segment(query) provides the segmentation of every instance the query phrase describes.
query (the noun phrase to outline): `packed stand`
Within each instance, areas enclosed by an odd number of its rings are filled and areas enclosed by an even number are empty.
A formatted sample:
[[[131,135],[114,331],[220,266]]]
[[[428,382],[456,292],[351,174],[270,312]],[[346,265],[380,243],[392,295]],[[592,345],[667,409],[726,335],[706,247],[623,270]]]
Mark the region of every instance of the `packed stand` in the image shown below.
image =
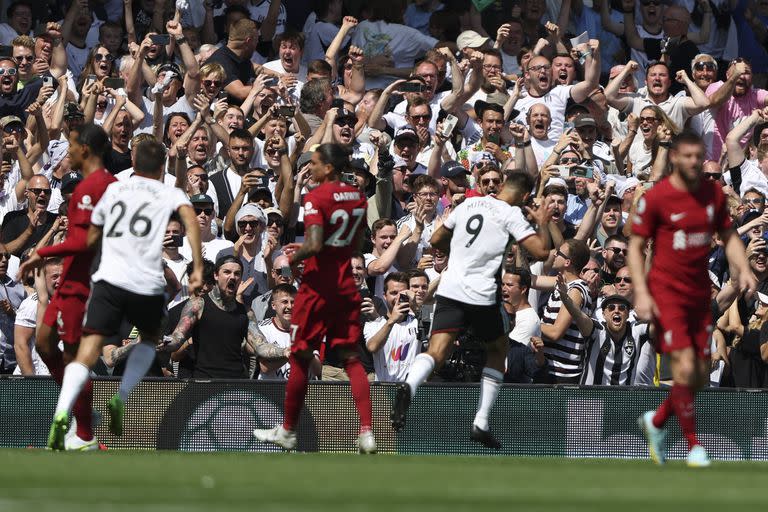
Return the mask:
[[[282,247],[303,240],[304,195],[316,186],[310,173],[314,146],[330,142],[345,146],[351,158],[342,179],[368,196],[367,210],[351,222],[366,222],[368,238],[350,265],[362,299],[360,353],[370,381],[402,381],[429,339],[435,292],[451,256],[430,246],[430,237],[467,197],[497,194],[510,173],[526,173],[535,184],[524,211],[551,210],[551,222],[536,227],[554,247],[545,261],[536,261],[513,239],[499,277],[499,298],[511,322],[505,382],[604,385],[656,385],[671,380],[668,362],[654,351],[651,328],[634,317],[632,277],[626,264],[628,240],[642,195],[669,172],[669,141],[685,130],[705,140],[704,177],[721,182],[760,289],[754,297],[740,296],[729,281],[727,257],[718,239],[675,242],[711,245],[712,385],[762,387],[768,382],[768,211],[768,90],[768,2],[751,0],[720,1],[594,0],[495,2],[479,13],[469,0],[429,0],[374,2],[247,0],[48,1],[44,10],[22,0],[9,5],[0,35],[0,127],[3,131],[0,254],[0,373],[46,375],[47,368],[35,351],[36,312],[58,286],[62,260],[50,258],[41,272],[17,275],[18,265],[35,250],[67,238],[68,199],[81,178],[69,165],[70,132],[87,122],[102,126],[112,142],[104,164],[119,181],[131,177],[137,148],[146,140],[161,141],[167,149],[166,185],[185,191],[196,212],[205,260],[204,288],[191,297],[187,289],[192,254],[182,221],[174,217],[168,222],[163,250],[169,317],[164,343],[149,374],[158,377],[287,380],[292,306],[303,268],[291,267]],[[432,380],[478,382],[486,348],[467,331]],[[128,324],[104,347],[98,374],[119,375],[139,333]],[[333,350],[316,352],[309,375],[321,380],[347,380],[342,360]]]

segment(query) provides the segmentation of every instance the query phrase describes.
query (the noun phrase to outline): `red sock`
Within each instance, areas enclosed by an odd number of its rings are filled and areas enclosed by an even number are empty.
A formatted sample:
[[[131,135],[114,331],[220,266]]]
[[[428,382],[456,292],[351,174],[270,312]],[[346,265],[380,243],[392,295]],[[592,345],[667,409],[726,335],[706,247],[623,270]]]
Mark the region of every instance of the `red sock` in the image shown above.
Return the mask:
[[[77,424],[76,432],[78,437],[83,440],[88,441],[93,438],[92,419],[92,407],[93,385],[91,380],[89,379],[81,391],[76,400],[73,407],[73,414]]]
[[[289,358],[290,368],[290,372],[286,387],[286,395],[284,407],[284,420],[283,427],[287,430],[291,431],[295,430],[307,391],[308,383],[308,375],[309,361],[304,360],[297,358],[292,354]]]
[[[672,388],[669,398],[671,399],[672,405],[674,412],[678,419],[682,432],[688,443],[689,450],[694,446],[699,444],[696,434],[695,422],[694,399],[694,393],[690,387],[676,384]]]
[[[351,392],[360,418],[360,432],[372,430],[372,405],[370,395],[370,387],[365,370],[357,357],[348,358],[345,364],[345,369],[350,381]]]
[[[673,412],[671,400],[671,391],[665,400],[661,403],[656,412],[652,420],[653,425],[657,428],[663,428],[666,422]]]
[[[59,386],[61,386],[63,379],[64,368],[63,357],[63,353],[56,347],[54,347],[50,354],[46,355],[40,354],[41,358],[48,368],[51,375]]]

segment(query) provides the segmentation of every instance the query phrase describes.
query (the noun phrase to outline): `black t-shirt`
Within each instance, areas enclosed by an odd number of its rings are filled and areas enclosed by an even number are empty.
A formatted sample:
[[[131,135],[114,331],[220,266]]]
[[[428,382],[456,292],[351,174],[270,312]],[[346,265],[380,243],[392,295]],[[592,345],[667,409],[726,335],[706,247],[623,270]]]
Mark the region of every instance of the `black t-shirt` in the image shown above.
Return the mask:
[[[130,150],[125,153],[121,153],[112,148],[108,154],[104,161],[105,167],[111,174],[115,175],[124,170],[132,167],[131,154]]]
[[[27,213],[27,209],[10,212],[5,216],[2,223],[0,240],[4,245],[18,238],[27,228],[30,222]],[[52,226],[57,216],[49,212],[46,216],[45,222],[34,230],[33,234],[26,242],[22,248],[15,253],[20,254],[29,248],[35,246],[48,231]]]
[[[249,85],[255,78],[255,74],[250,60],[246,59],[242,59],[233,53],[227,46],[223,46],[210,56],[206,62],[216,62],[223,66],[225,70],[223,85],[225,87],[236,80],[240,80],[243,85]],[[229,102],[239,105],[243,102],[229,96]]]
[[[29,82],[20,90],[8,95],[0,95],[0,118],[5,116],[12,115],[18,116],[25,123],[27,118],[26,108],[35,101],[43,84],[42,79],[38,77]]]
[[[128,339],[132,332],[133,326],[124,319],[121,323],[117,333],[106,339],[104,345],[112,345],[118,347],[123,347],[123,340]],[[166,364],[169,356],[167,353],[158,352],[152,364],[145,375],[148,377],[163,377],[162,367]],[[130,352],[126,356],[114,366],[112,376],[122,376],[124,372]]]

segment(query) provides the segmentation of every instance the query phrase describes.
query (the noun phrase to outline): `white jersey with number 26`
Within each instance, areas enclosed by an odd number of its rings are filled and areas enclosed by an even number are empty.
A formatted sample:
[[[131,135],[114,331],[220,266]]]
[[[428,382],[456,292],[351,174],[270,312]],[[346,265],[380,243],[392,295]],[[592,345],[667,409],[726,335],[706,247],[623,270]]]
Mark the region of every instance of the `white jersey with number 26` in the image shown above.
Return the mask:
[[[171,214],[183,205],[191,205],[186,196],[180,189],[169,187],[158,181],[134,175],[129,180],[114,182],[108,186],[103,196],[94,209],[91,218],[91,223],[103,228],[100,265],[92,277],[93,282],[103,281],[136,294],[154,296],[162,294],[166,283],[163,275],[162,260],[162,251],[166,228]]]
[[[520,242],[536,233],[524,217],[520,209],[505,202],[488,196],[468,198],[451,212],[444,223],[444,227],[453,231],[450,247],[449,267],[443,272],[436,294],[463,303],[474,305],[491,305],[497,303],[498,275],[504,254],[510,235]]]

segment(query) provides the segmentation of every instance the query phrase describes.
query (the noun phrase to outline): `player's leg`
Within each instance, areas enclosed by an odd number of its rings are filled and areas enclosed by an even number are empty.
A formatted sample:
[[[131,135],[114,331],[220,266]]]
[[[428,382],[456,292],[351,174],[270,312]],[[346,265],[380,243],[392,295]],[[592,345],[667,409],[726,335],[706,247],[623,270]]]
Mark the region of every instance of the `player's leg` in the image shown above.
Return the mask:
[[[58,348],[58,335],[54,329],[44,321],[37,328],[35,344],[37,351],[41,358],[48,368],[51,375],[58,384],[61,385],[64,371],[65,364],[62,351]]]

